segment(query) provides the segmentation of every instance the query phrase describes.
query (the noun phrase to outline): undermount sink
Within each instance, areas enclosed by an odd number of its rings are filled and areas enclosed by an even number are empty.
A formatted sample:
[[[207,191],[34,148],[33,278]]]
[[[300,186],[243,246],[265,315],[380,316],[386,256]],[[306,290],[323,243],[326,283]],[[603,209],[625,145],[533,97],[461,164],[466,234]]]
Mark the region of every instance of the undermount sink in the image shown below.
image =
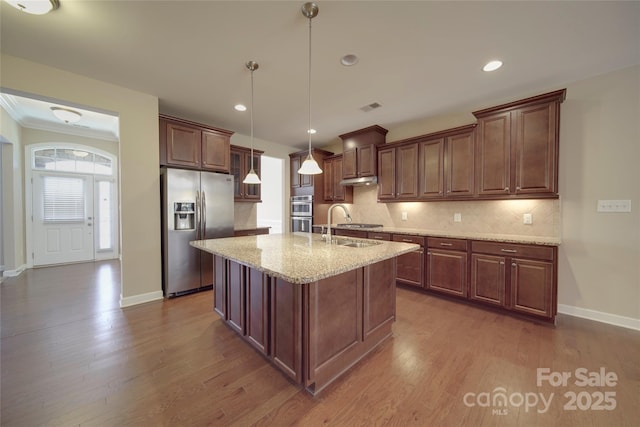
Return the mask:
[[[335,237],[331,239],[331,244],[335,244],[335,245],[347,247],[360,248],[374,246],[379,245],[384,242],[373,240],[359,240],[349,239],[337,238]]]

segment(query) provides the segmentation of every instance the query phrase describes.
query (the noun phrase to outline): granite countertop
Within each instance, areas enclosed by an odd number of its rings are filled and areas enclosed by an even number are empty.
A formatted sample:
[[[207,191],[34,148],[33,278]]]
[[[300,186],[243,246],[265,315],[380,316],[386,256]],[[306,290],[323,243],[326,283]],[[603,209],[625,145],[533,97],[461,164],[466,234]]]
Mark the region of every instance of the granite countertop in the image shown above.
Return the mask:
[[[272,276],[281,278],[292,283],[301,284],[313,282],[416,250],[420,247],[416,244],[393,242],[383,242],[375,246],[356,248],[325,243],[317,233],[291,233],[201,240],[190,242],[191,246],[243,264]]]
[[[474,240],[493,241],[497,242],[523,244],[532,244],[550,246],[557,246],[561,244],[560,238],[545,236],[530,236],[488,233],[448,231],[436,230],[390,227],[360,228],[351,228],[332,225],[332,229],[340,229],[357,230],[389,233],[394,234],[404,234],[424,236],[467,239]],[[327,224],[314,224],[314,227],[327,227]]]

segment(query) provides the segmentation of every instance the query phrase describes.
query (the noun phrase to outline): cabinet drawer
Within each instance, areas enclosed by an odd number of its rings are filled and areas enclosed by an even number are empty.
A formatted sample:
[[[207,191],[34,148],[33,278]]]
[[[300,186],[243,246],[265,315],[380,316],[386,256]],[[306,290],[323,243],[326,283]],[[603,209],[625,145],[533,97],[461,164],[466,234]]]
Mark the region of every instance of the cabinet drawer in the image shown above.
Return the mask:
[[[554,259],[555,247],[549,246],[544,246],[520,244],[500,243],[494,242],[472,241],[472,253],[483,253],[495,255],[530,258],[553,261]]]
[[[391,235],[390,233],[378,232],[368,232],[367,234],[367,238],[370,239],[380,240],[389,241],[391,240]]]
[[[356,237],[357,238],[367,238],[367,232],[363,230],[342,229],[332,228],[332,234],[336,236]]]
[[[433,248],[437,248],[451,250],[463,251],[467,251],[467,240],[459,239],[444,238],[428,237],[428,247]]]
[[[425,237],[421,236],[411,235],[398,234],[394,234],[392,238],[393,241],[398,242],[402,242],[418,244],[424,247],[425,243]]]

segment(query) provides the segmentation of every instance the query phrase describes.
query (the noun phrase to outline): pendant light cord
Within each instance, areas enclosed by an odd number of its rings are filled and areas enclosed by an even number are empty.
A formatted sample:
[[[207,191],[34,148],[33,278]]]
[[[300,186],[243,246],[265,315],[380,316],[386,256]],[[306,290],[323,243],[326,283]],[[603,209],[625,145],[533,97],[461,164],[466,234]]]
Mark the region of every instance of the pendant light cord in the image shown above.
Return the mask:
[[[253,160],[254,156],[253,152],[254,138],[254,125],[253,121],[254,101],[254,84],[253,77],[254,71],[252,68],[251,73],[251,109],[250,113],[251,137],[251,150],[250,161],[251,171],[254,171]]]
[[[309,101],[308,110],[308,128],[307,133],[308,131],[309,150],[308,155],[311,156],[311,134],[312,136],[311,129],[311,60],[312,56],[311,51],[312,47],[311,38],[311,33],[312,19],[310,16],[309,21],[309,47],[308,70],[308,103]]]

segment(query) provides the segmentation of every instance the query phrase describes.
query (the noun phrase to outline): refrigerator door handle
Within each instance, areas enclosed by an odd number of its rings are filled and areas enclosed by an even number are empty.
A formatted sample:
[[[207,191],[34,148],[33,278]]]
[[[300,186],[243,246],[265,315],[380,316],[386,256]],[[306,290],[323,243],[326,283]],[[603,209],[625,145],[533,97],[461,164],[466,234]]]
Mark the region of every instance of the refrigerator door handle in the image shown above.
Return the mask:
[[[206,202],[205,193],[203,189],[202,194],[202,207],[201,211],[202,221],[202,229],[201,238],[205,240],[206,234]]]
[[[196,229],[196,240],[200,240],[200,218],[201,214],[200,207],[200,192],[196,191],[195,215]]]

